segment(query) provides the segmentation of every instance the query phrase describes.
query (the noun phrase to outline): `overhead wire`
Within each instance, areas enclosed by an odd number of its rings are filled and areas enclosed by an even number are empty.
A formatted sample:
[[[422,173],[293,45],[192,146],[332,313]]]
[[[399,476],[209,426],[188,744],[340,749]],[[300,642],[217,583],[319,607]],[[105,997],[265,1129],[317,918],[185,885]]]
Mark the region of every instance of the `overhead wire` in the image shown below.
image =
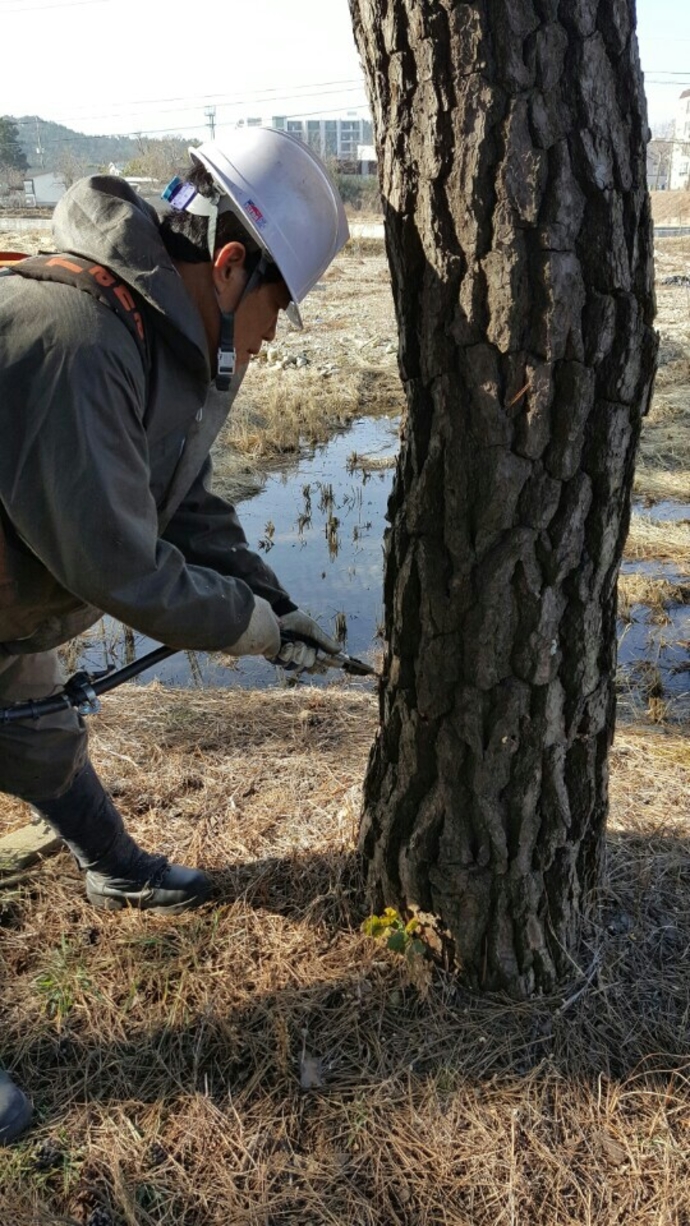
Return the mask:
[[[203,105],[202,100],[197,101],[181,97],[178,105],[170,107],[150,104],[150,108],[158,114],[180,114],[201,110]],[[244,102],[244,111],[259,107],[274,99],[257,96],[248,98],[244,95],[238,95],[234,102],[216,100],[215,105],[219,107],[227,107],[237,111]],[[329,98],[335,95],[365,93],[363,83],[359,82],[347,87],[337,86],[333,88],[321,90],[321,96]],[[137,118],[137,112],[127,111],[114,111],[98,113],[88,112],[88,120],[96,120]],[[315,96],[313,88],[308,92],[281,95],[281,101],[295,102],[302,98],[306,100]],[[36,116],[22,116],[14,121],[24,126],[34,125]],[[78,123],[82,117],[77,115],[70,115],[63,118]],[[63,121],[61,126],[68,126]],[[133,127],[129,130],[139,131]],[[38,117],[41,122],[46,122]]]
[[[277,95],[283,98],[298,97],[302,95],[308,96],[310,91],[342,86],[363,85],[363,77],[354,78],[350,77],[318,82],[306,82],[302,84],[293,84],[258,88],[253,90],[243,90],[225,94],[219,93],[184,95],[130,100],[124,104],[130,106],[155,107],[162,103],[193,101],[199,105],[213,103],[220,105],[230,104],[235,101],[256,100],[263,96],[267,100]],[[93,112],[88,103],[82,108],[90,117],[105,117],[118,114],[118,112]],[[77,118],[76,114],[66,118]]]
[[[54,155],[60,151],[75,146],[83,146],[84,141],[115,141],[132,142],[149,137],[158,138],[168,137],[184,141],[196,138],[169,126],[164,128],[148,129],[131,129],[126,132],[109,134],[99,133],[91,134],[77,133],[67,136],[52,134],[49,127],[44,127],[40,133],[40,143],[43,154]],[[342,106],[328,108],[320,108],[315,111],[297,111],[281,115],[286,120],[317,118],[341,114],[341,118],[354,118],[342,116]],[[187,123],[186,127],[192,131],[205,130],[208,124],[200,117],[198,123]],[[235,125],[236,121],[231,119],[226,120],[216,117],[216,130]],[[22,117],[18,123],[33,130],[37,117]],[[356,109],[363,109],[367,104],[365,99]],[[39,124],[48,122],[39,118]],[[366,119],[365,115],[353,119]]]
[[[207,123],[200,117],[196,124],[188,119],[177,126],[169,125],[164,128],[135,128],[110,134],[106,132],[77,132],[73,135],[65,135],[70,131],[65,124],[57,125],[66,132],[58,135],[51,134],[50,128],[43,128],[40,132],[39,142],[44,153],[50,153],[72,147],[82,146],[84,141],[114,140],[127,141],[134,141],[143,137],[167,136],[185,141],[190,138],[178,130],[180,126],[193,130],[206,129]],[[287,120],[298,119],[310,119],[317,115],[323,116],[336,115],[343,110],[342,104],[337,107],[321,107],[316,110],[297,110],[287,113],[282,111],[282,118]],[[44,120],[35,115],[25,115],[15,121],[17,128],[29,129],[33,137],[34,125],[49,124],[49,120]],[[216,129],[226,128],[231,124],[237,123],[236,119],[224,119],[216,115]],[[357,109],[363,109],[366,104],[363,86],[358,86],[346,91],[330,91],[341,93],[347,92],[356,93],[362,89],[363,101],[357,104]],[[196,107],[183,108],[188,113]],[[305,93],[305,98],[311,95]]]
[[[12,13],[30,14],[28,13],[52,11],[69,7],[87,7],[98,4],[110,4],[113,0],[60,0],[60,3],[46,5],[30,6],[23,5],[16,7],[0,7],[0,16]]]

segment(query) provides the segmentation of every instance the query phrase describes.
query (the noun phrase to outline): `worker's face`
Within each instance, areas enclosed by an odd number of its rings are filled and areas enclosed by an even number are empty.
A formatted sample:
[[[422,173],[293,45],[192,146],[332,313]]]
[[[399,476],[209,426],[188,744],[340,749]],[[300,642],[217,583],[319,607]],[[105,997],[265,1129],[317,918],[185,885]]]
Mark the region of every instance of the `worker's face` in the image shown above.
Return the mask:
[[[246,366],[252,357],[259,353],[262,343],[274,339],[280,311],[286,309],[290,301],[290,294],[282,281],[263,284],[243,297],[249,278],[244,266],[244,247],[238,243],[231,243],[217,253],[213,271],[215,288],[220,310],[234,312],[234,341],[238,366]]]
[[[261,285],[242,299],[235,315],[235,344],[238,366],[245,366],[252,356],[258,355],[263,341],[269,342],[274,339],[280,310],[286,310],[291,296],[282,282]]]

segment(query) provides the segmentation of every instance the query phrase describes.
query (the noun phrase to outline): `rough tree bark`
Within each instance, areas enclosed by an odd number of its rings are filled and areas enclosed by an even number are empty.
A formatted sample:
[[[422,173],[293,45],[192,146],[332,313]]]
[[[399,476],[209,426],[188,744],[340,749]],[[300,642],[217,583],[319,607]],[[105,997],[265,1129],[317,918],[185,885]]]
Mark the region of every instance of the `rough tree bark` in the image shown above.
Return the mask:
[[[571,965],[600,872],[607,805],[607,759],[615,717],[616,579],[627,529],[636,444],[651,392],[656,357],[650,208],[645,179],[646,110],[636,42],[634,0],[350,0],[355,33],[367,76],[374,117],[408,415],[389,513],[385,590],[388,650],[381,693],[382,725],[367,771],[361,843],[368,861],[372,902],[417,907],[438,917],[468,984],[522,996],[551,989]]]

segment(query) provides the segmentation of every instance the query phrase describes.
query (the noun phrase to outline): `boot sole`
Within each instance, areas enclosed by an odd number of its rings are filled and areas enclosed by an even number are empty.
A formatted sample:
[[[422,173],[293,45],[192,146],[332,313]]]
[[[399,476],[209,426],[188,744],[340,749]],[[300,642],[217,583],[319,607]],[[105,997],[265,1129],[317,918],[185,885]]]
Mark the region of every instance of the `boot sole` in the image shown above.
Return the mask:
[[[202,905],[208,898],[199,896],[172,904],[143,904],[133,901],[100,895],[95,895],[87,893],[87,899],[96,909],[111,912],[126,910],[146,911],[156,914],[178,914],[190,909],[194,909]]]

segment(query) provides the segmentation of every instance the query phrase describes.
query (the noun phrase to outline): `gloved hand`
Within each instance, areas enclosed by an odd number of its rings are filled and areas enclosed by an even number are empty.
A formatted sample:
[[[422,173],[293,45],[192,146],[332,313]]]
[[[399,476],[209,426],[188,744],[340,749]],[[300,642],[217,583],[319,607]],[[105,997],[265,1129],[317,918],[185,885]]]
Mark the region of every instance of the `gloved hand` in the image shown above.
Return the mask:
[[[279,665],[288,671],[300,674],[304,672],[312,674],[320,673],[325,674],[328,670],[327,666],[319,660],[318,649],[301,642],[282,643],[280,651],[273,663]]]
[[[268,660],[273,660],[280,650],[280,625],[269,603],[264,598],[254,595],[254,608],[248,625],[238,639],[225,648],[226,652],[235,657],[246,655],[264,655]]]
[[[300,609],[296,609],[280,618],[281,631],[287,631],[301,641],[282,644],[276,661],[289,670],[301,672],[320,672],[326,670],[318,662],[318,652],[322,651],[328,654],[338,654],[341,650],[341,645],[327,635],[314,619]]]

